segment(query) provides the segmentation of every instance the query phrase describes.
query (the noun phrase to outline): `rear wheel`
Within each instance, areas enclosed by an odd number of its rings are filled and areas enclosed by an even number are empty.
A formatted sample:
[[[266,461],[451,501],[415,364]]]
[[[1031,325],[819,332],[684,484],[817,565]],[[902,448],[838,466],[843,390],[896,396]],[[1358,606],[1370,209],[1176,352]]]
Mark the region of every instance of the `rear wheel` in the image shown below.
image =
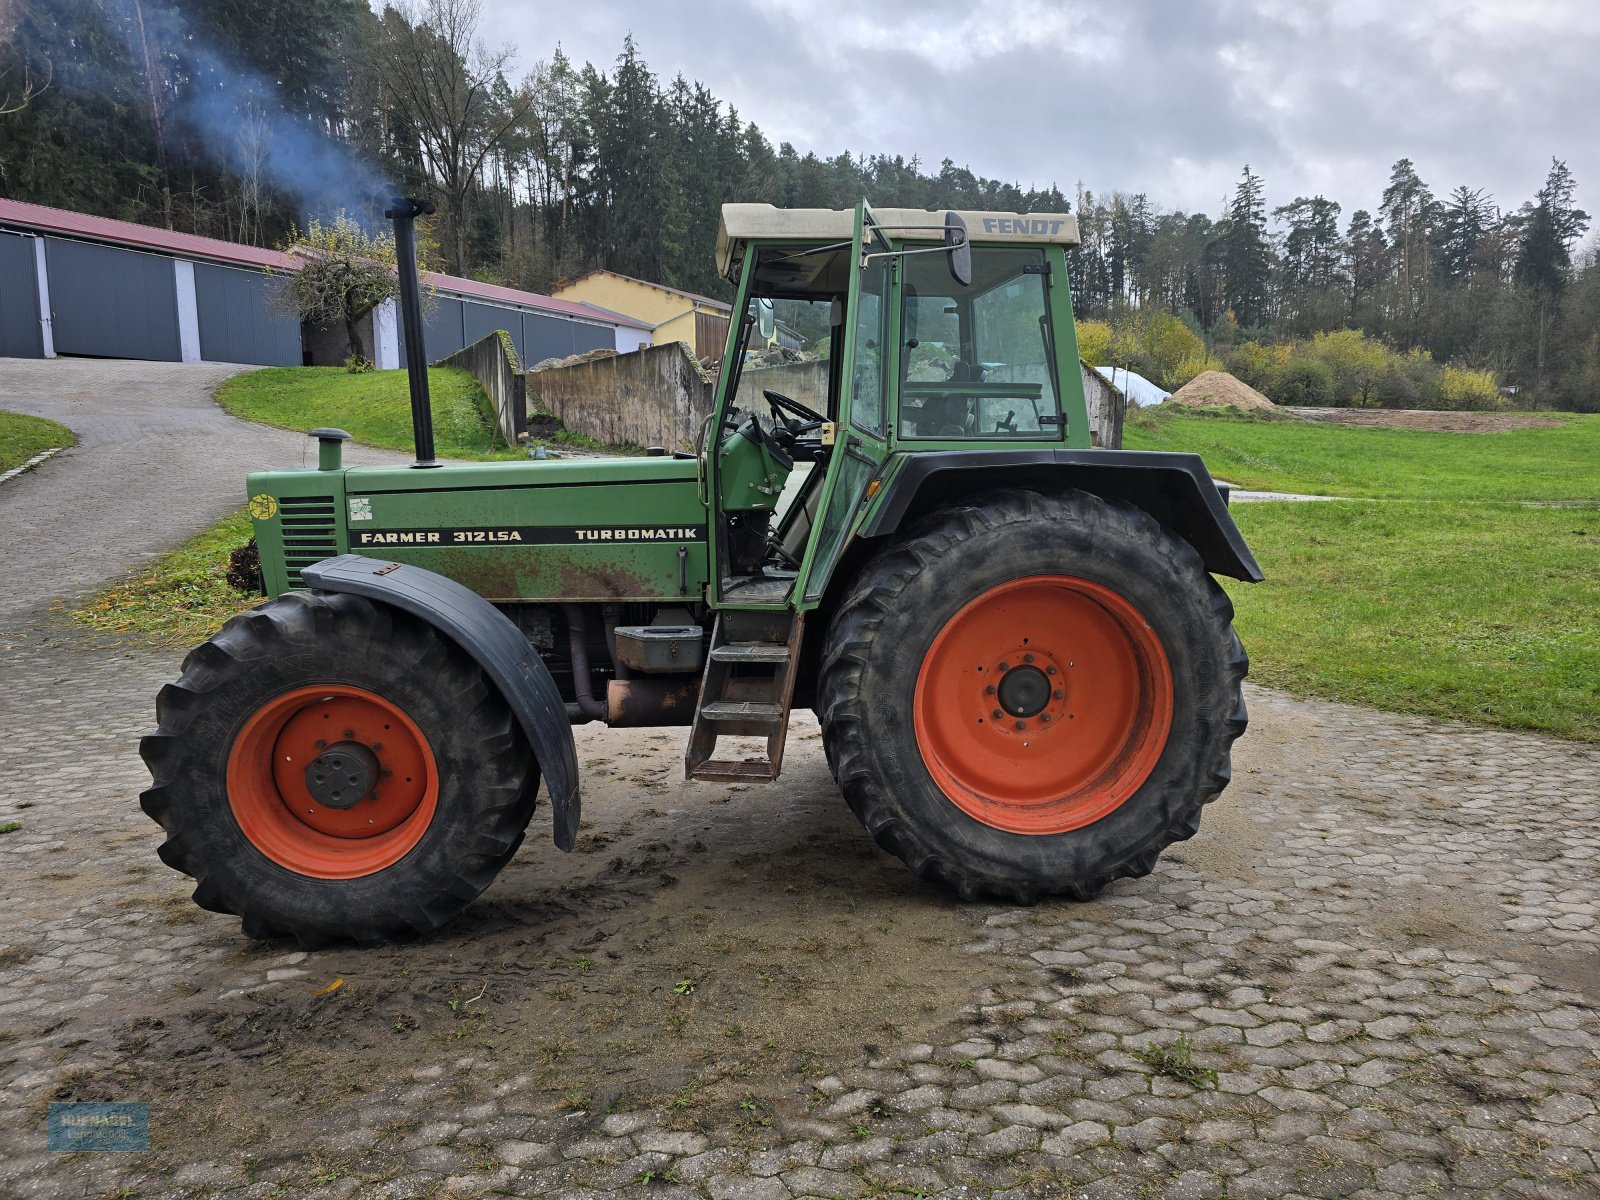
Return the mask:
[[[246,933],[260,938],[289,933],[308,946],[348,937],[364,944],[431,931],[483,891],[516,849],[531,813],[539,775],[531,753],[505,702],[468,655],[425,623],[383,605],[349,595],[291,593],[240,617],[186,657],[181,678],[158,696],[159,729],[140,744],[154,781],[140,802],[170,835],[160,852],[164,862],[196,878],[195,901],[210,910],[240,914]]]
[[[1197,831],[1201,807],[1228,783],[1230,746],[1246,726],[1241,686],[1248,662],[1231,626],[1232,607],[1191,548],[1137,509],[1078,492],[1051,495],[1006,491],[974,505],[944,510],[871,563],[830,627],[820,684],[821,716],[829,762],[851,806],[875,839],[922,876],[943,881],[966,897],[988,894],[1026,902],[1054,892],[1089,898],[1113,878],[1148,873],[1164,847]]]

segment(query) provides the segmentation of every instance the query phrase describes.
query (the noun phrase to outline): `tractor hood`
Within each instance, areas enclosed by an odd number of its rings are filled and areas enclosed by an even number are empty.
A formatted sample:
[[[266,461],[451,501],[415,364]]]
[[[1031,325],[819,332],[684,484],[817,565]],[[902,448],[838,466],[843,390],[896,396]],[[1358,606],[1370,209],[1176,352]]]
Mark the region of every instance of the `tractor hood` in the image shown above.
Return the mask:
[[[616,458],[447,465],[424,471],[406,467],[361,467],[335,471],[282,471],[253,474],[247,483],[268,595],[303,586],[301,569],[344,552],[415,564],[462,583],[487,599],[509,603],[537,596],[541,602],[699,601],[707,574],[707,521],[694,460]]]

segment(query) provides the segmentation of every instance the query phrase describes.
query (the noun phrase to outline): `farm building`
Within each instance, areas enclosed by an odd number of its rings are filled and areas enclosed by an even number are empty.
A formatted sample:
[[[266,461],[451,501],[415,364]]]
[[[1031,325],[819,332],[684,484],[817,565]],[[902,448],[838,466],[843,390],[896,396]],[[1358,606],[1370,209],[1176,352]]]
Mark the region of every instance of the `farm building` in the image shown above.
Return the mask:
[[[64,355],[180,361],[220,361],[269,365],[332,364],[344,359],[344,331],[321,331],[275,310],[269,300],[277,284],[269,273],[299,270],[300,260],[281,252],[0,198],[0,356],[45,357]],[[427,358],[437,361],[496,330],[506,330],[525,364],[602,348],[625,352],[650,343],[650,324],[569,301],[451,276],[428,277],[436,301],[426,321]],[[396,369],[403,363],[403,335],[395,303],[390,300],[363,321],[362,336],[376,365]]]
[[[724,349],[731,313],[731,305],[705,296],[599,269],[551,290],[554,298],[578,302],[606,312],[625,315],[648,324],[652,329],[651,344],[664,345],[678,340],[688,344],[695,358],[720,357]]]

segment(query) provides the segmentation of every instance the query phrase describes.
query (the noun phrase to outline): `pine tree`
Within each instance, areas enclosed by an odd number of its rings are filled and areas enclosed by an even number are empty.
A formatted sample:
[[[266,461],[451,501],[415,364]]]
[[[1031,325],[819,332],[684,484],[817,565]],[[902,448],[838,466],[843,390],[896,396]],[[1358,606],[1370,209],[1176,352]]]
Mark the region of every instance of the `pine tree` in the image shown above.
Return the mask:
[[[1267,316],[1271,259],[1267,236],[1263,181],[1246,164],[1228,210],[1225,228],[1221,235],[1225,300],[1240,327],[1252,329],[1264,323]]]

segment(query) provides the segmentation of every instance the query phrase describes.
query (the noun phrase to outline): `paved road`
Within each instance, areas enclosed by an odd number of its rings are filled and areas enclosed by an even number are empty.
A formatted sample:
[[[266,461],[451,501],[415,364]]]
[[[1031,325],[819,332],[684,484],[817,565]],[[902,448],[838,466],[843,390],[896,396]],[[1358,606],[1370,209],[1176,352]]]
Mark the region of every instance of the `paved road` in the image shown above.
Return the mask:
[[[82,593],[153,556],[243,503],[244,475],[250,470],[315,462],[316,444],[302,435],[232,419],[210,398],[217,383],[245,368],[224,364],[178,364],[76,359],[37,360],[0,358],[0,409],[46,417],[68,426],[79,436],[79,446],[0,486],[0,630],[58,597]],[[402,461],[402,456],[357,447],[348,455],[351,462]]]
[[[810,721],[798,721],[781,785],[743,791],[681,781],[680,741],[656,731],[582,732],[587,853],[558,858],[539,825],[502,878],[463,918],[429,941],[368,952],[245,942],[235,920],[198,912],[154,852],[161,835],[133,803],[147,777],[134,751],[159,686],[177,674],[178,652],[91,648],[35,611],[7,631],[0,711],[0,851],[0,1196],[663,1196],[704,1198],[899,1195],[1046,1198],[1600,1197],[1600,828],[1600,749],[1249,690],[1253,728],[1239,744],[1234,785],[1148,879],[1120,883],[1091,905],[955,906],[870,850],[834,793]],[[24,606],[79,591],[236,501],[240,460],[271,461],[295,440],[220,420],[180,370],[135,398],[109,365],[37,368],[57,397],[25,406],[72,422],[101,404],[63,384],[104,370],[113,409],[154,414],[127,435],[186,482],[182,500],[135,483],[150,520],[87,564],[119,510],[103,500],[130,461],[112,439],[94,440],[0,498],[0,570],[33,553]],[[932,961],[960,980],[959,997],[908,1029],[867,1009],[830,1048],[743,1046],[735,1033],[772,1013],[718,1014],[711,1045],[681,1045],[650,1019],[716,1002],[720,956],[761,941],[780,985],[893,926],[865,973]],[[44,1148],[45,1106],[53,1099],[149,1101],[151,1154],[52,1155]],[[585,1076],[591,1041],[601,1054],[709,1057],[670,1103],[643,1106]],[[793,985],[772,992],[777,1019],[804,1027],[806,1006],[827,1000]],[[629,975],[650,942],[682,954],[663,981]],[[781,920],[750,929],[728,899],[754,891]],[[38,544],[11,528],[19,510],[50,530]],[[558,1011],[583,1033],[548,1037]],[[677,997],[672,982],[687,975],[700,989]]]

